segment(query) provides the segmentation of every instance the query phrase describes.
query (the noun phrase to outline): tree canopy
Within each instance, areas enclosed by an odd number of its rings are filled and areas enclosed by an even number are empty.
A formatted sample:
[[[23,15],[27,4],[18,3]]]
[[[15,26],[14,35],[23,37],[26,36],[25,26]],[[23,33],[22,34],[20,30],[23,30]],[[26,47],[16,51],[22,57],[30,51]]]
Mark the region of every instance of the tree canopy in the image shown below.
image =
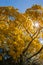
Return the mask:
[[[23,62],[27,62],[28,60],[32,63],[35,62],[35,63],[39,61],[39,62],[43,64],[42,60],[43,62],[43,7],[39,5],[33,5],[32,7],[27,9],[25,12],[26,13],[21,14],[23,13],[18,12],[18,10],[13,7],[10,6],[6,7],[0,7],[0,60],[3,60],[4,57],[5,61],[7,59],[11,56],[17,63],[18,59],[20,63],[20,60],[23,60]],[[7,53],[9,56],[6,56]]]

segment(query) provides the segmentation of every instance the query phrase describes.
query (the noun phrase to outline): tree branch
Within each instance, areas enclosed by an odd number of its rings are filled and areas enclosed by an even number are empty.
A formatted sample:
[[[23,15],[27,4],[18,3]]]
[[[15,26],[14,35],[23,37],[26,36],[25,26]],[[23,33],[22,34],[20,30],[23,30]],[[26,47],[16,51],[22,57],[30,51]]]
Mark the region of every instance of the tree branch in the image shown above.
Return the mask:
[[[32,39],[28,44],[26,48],[24,49],[22,53],[24,54],[27,50],[32,42],[38,35],[40,31],[42,28],[40,28],[39,31],[38,30]]]
[[[30,59],[40,53],[43,48],[43,45],[38,52],[37,52],[27,59],[27,60]]]

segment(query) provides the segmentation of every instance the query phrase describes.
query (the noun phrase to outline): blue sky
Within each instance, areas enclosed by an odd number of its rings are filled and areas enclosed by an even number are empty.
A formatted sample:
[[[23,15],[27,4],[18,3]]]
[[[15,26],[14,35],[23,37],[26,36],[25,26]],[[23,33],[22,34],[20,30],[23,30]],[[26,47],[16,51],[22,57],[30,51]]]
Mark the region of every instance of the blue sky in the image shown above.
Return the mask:
[[[43,0],[0,0],[0,6],[14,6],[14,7],[19,9],[20,12],[23,12],[28,8],[35,4],[38,4],[43,6]]]

